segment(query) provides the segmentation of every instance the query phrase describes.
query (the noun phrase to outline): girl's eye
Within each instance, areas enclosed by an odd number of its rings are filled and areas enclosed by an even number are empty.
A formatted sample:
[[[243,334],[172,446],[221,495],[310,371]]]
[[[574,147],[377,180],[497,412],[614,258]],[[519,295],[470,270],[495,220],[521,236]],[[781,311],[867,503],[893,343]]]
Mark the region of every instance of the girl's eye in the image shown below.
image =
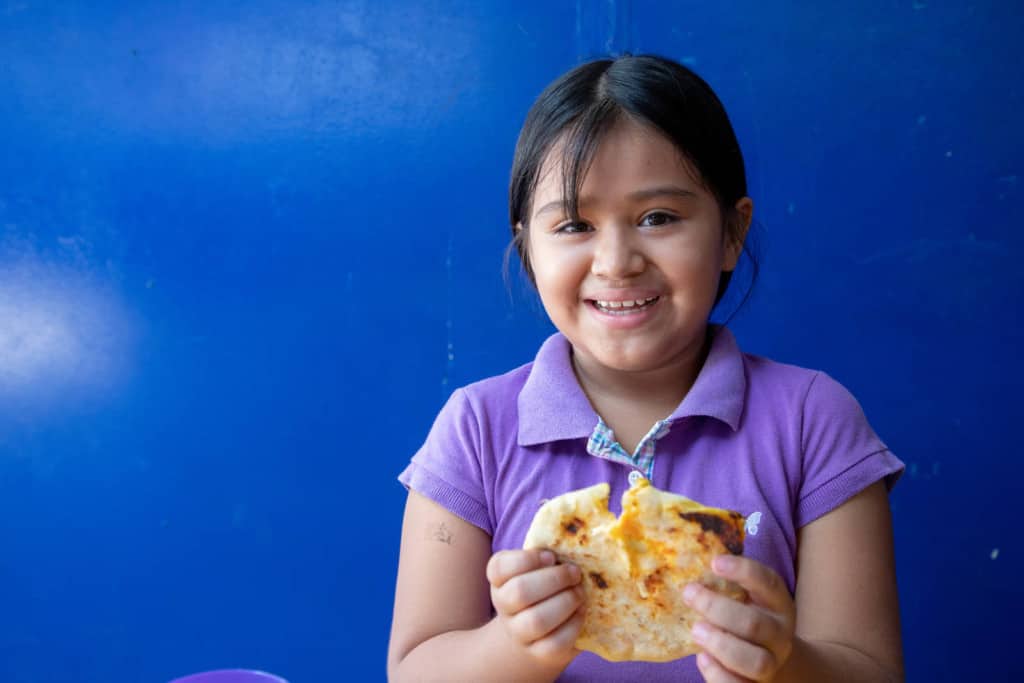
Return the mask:
[[[659,211],[655,211],[645,216],[641,221],[641,225],[646,226],[658,226],[668,224],[677,220],[677,219],[674,215]]]
[[[559,226],[556,230],[557,233],[566,234],[576,234],[586,232],[590,230],[590,226],[583,222],[571,222]]]

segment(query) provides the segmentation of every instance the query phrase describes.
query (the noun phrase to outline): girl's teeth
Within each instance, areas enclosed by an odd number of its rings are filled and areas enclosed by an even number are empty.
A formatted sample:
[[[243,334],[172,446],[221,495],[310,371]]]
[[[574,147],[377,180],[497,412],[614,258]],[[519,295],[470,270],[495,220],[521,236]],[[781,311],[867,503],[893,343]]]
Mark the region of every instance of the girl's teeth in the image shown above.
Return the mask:
[[[642,307],[655,301],[658,297],[655,296],[644,299],[631,300],[627,301],[595,301],[596,305],[601,309],[609,311],[620,309],[629,309]],[[624,313],[626,311],[620,311]]]

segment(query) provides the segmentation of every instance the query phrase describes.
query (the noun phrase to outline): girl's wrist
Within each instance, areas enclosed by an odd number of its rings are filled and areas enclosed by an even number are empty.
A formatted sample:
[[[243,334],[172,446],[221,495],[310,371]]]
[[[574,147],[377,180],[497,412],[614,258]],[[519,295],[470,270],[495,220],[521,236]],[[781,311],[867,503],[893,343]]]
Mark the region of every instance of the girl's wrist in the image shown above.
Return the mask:
[[[480,629],[486,633],[488,651],[506,653],[510,656],[497,661],[515,661],[522,662],[528,666],[516,671],[510,670],[496,673],[498,677],[494,680],[529,681],[538,683],[553,682],[565,670],[579,652],[575,650],[558,660],[543,660],[536,658],[524,644],[515,639],[501,622],[501,617],[496,615]]]
[[[842,680],[854,683],[866,682],[890,683],[903,680],[902,674],[889,673],[876,661],[867,655],[851,647],[838,643],[808,640],[794,636],[792,652],[772,683],[800,683],[825,680]]]

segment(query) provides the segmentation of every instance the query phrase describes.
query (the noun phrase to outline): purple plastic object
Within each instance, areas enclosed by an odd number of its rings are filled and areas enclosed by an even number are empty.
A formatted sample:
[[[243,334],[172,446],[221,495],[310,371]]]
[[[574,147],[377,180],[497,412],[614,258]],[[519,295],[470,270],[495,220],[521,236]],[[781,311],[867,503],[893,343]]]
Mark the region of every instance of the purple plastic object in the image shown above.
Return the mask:
[[[193,674],[172,680],[168,683],[289,683],[285,679],[265,672],[251,670],[232,669],[211,671]]]

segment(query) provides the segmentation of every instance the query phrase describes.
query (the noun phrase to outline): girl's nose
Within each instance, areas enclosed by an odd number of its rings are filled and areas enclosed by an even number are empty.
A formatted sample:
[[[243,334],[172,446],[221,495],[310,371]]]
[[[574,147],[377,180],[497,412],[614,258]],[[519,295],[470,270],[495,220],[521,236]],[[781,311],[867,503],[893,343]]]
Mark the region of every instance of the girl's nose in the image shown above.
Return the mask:
[[[594,251],[592,257],[591,271],[593,275],[607,279],[615,280],[624,279],[641,273],[645,266],[645,258],[635,242],[630,230],[613,227],[598,230],[597,238],[594,242]]]

